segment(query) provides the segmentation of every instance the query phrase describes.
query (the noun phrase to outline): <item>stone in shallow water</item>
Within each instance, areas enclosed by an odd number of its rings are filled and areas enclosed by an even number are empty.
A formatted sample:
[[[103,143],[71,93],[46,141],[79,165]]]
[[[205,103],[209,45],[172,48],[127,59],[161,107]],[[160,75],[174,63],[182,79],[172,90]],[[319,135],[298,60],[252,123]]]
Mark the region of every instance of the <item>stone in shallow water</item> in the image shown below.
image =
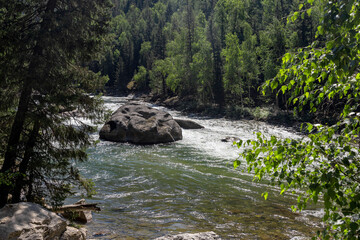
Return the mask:
[[[110,120],[106,122],[100,131],[100,138],[104,140],[119,142],[128,142],[138,144],[151,144],[173,142],[182,139],[182,131],[179,125],[172,117],[169,113],[152,108],[145,105],[131,103],[123,106],[113,113]]]
[[[240,138],[236,137],[232,137],[228,136],[220,140],[223,142],[232,142],[230,143],[235,142],[241,141],[240,140]]]
[[[86,240],[86,229],[82,228],[83,229],[79,229],[72,227],[68,226],[66,229],[66,230],[61,237],[60,240]]]
[[[176,235],[169,235],[157,238],[154,240],[221,240],[220,236],[219,236],[214,232],[205,232],[201,233],[197,233],[193,234],[188,233]]]
[[[179,119],[175,119],[175,121],[179,124],[181,128],[186,129],[201,129],[205,127],[191,120]]]

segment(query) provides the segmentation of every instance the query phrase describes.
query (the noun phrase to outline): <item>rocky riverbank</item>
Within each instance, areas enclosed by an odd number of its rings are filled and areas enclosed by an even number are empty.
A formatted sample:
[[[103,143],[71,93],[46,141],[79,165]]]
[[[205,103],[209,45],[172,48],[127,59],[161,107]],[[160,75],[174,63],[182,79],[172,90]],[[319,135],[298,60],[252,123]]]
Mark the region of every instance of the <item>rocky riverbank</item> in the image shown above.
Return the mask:
[[[28,202],[24,202],[20,203],[7,205],[0,210],[0,240],[13,240],[18,239],[23,240],[27,239],[46,240],[83,240],[87,239],[87,232],[86,228],[76,228],[70,225],[66,219],[53,212],[48,210],[37,204]],[[215,232],[205,232],[203,233],[172,235],[168,235],[155,239],[158,240],[217,240],[221,239]]]
[[[219,108],[219,106],[214,104],[208,104],[206,105],[197,103],[194,98],[190,97],[181,98],[177,96],[166,98],[162,98],[161,96],[150,94],[140,94],[133,94],[133,98],[175,110],[182,112],[188,115],[194,115],[202,117],[219,118],[225,118],[231,120],[239,120],[243,119],[261,121],[272,125],[279,126],[294,130],[297,132],[301,132],[301,122],[311,121],[311,118],[304,115],[302,118],[294,116],[293,111],[282,110],[272,105],[259,107],[243,107],[236,105],[230,105]]]

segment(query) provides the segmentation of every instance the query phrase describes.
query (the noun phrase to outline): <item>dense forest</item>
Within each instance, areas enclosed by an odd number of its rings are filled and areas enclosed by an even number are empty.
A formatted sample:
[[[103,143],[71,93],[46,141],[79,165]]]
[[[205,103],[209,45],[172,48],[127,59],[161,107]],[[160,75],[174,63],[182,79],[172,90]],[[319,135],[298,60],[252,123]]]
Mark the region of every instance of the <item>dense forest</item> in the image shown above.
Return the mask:
[[[190,98],[199,105],[206,105],[215,104],[221,107],[228,105],[232,106],[251,107],[260,105],[268,100],[260,95],[258,89],[265,81],[274,77],[280,68],[282,56],[288,51],[296,51],[297,48],[306,46],[315,40],[315,33],[319,22],[321,10],[317,3],[310,9],[306,9],[301,1],[295,0],[246,0],[242,1],[232,0],[203,0],[199,1],[189,0],[161,0],[157,1],[141,0],[137,1],[129,0],[116,0],[112,11],[111,32],[111,42],[104,61],[94,62],[92,68],[109,76],[110,80],[107,85],[111,89],[119,93],[133,91],[140,91],[151,92],[162,98],[177,96]],[[296,22],[288,21],[299,8],[300,3],[302,7],[300,15]],[[285,96],[279,96],[277,104],[283,108],[286,103]]]

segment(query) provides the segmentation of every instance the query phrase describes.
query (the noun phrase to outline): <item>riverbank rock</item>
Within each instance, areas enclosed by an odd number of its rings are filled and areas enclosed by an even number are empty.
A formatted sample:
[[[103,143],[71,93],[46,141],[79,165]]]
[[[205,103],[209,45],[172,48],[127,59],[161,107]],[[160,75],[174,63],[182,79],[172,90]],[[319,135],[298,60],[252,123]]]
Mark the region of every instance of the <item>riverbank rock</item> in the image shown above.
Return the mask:
[[[65,232],[67,225],[66,220],[58,216],[58,215],[43,208],[39,205],[33,203],[23,202],[25,203],[9,204],[0,209],[0,239],[4,240],[13,239],[36,239],[40,240],[45,239],[59,239],[61,235]]]
[[[100,138],[104,140],[119,142],[128,142],[138,144],[151,144],[173,142],[182,139],[182,131],[179,125],[172,117],[169,113],[152,108],[145,105],[131,103],[123,106],[114,112],[109,121],[107,121],[100,131]]]
[[[62,235],[60,239],[61,240],[86,240],[86,229],[83,228],[79,229],[72,227],[68,226],[66,229],[66,230]]]
[[[65,218],[79,223],[84,224],[88,223],[92,221],[92,214],[91,210],[85,210],[90,208],[91,209],[96,211],[100,211],[100,208],[97,207],[97,204],[92,204],[94,206],[89,206],[90,204],[86,204],[86,203],[85,199],[82,199],[71,205],[67,205],[60,207],[61,208],[59,209],[64,211],[60,211],[61,215]]]
[[[175,121],[179,124],[181,128],[186,129],[201,129],[205,127],[193,121],[189,120],[179,119],[175,119]]]
[[[210,231],[212,232],[207,232],[191,234],[188,233],[176,235],[170,236],[172,235],[165,236],[158,238],[154,239],[157,240],[221,240],[220,236],[216,234],[217,233]]]

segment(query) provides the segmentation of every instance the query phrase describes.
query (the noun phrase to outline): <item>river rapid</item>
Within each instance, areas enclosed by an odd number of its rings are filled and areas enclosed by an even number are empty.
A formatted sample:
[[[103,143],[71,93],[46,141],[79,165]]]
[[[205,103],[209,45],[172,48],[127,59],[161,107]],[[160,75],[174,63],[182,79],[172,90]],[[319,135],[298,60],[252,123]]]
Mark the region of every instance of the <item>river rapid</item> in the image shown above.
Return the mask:
[[[194,120],[206,128],[197,130],[183,130],[183,140],[174,143],[146,146],[101,141],[97,146],[89,149],[89,160],[84,163],[75,163],[84,177],[93,179],[96,186],[97,194],[86,202],[97,202],[103,211],[93,214],[93,222],[87,225],[89,238],[96,239],[152,239],[168,234],[191,233],[214,231],[224,239],[307,239],[315,234],[320,224],[321,211],[314,207],[300,213],[292,213],[290,206],[296,203],[296,196],[289,195],[279,196],[280,189],[268,185],[266,182],[258,183],[252,181],[252,175],[233,168],[232,164],[241,151],[231,143],[220,141],[226,137],[237,137],[243,140],[256,138],[254,132],[259,131],[266,135],[275,135],[279,137],[298,138],[296,134],[285,129],[260,122],[247,120],[233,121],[222,119],[211,119],[189,116],[157,106],[161,110],[170,112],[173,117]],[[131,99],[130,97],[104,97],[106,107],[113,111]],[[80,193],[66,201],[75,202],[81,197]],[[265,191],[270,192],[266,202],[261,195]],[[98,138],[98,133],[94,133],[94,138]]]

